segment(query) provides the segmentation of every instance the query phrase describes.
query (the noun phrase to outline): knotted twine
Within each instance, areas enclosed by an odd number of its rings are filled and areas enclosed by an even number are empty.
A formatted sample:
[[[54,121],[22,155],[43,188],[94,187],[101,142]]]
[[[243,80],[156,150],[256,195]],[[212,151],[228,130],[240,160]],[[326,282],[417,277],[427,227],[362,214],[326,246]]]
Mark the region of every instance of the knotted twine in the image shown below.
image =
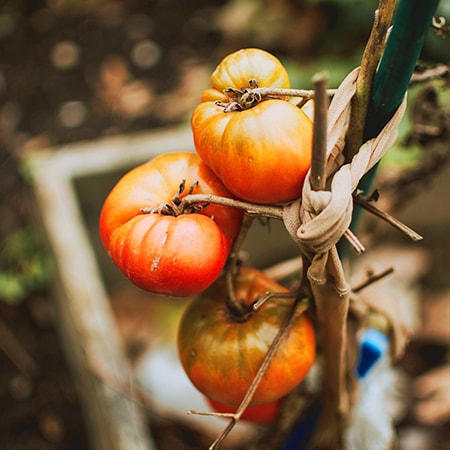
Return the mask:
[[[344,79],[333,98],[328,111],[326,180],[331,182],[329,191],[314,191],[309,181],[310,173],[306,177],[301,198],[285,207],[283,211],[283,220],[287,230],[309,263],[307,274],[314,299],[324,362],[322,413],[312,448],[330,448],[337,449],[342,447],[342,438],[350,408],[350,392],[352,388],[353,361],[348,362],[347,333],[347,319],[349,308],[350,289],[336,247],[337,242],[341,239],[352,221],[353,203],[352,195],[362,178],[380,159],[396,140],[398,126],[406,108],[406,97],[379,135],[363,144],[351,162],[344,164],[343,150],[347,131],[351,99],[355,93],[359,68],[356,68]]]

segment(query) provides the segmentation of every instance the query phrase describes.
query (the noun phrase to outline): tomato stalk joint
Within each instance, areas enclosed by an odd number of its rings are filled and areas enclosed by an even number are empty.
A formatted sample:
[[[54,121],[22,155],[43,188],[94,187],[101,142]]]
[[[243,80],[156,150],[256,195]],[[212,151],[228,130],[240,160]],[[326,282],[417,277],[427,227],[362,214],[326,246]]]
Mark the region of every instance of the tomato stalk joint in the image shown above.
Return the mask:
[[[186,180],[182,180],[180,184],[177,192],[172,198],[170,202],[164,202],[158,206],[149,208],[147,207],[141,208],[141,212],[145,214],[156,214],[178,216],[182,214],[188,214],[197,213],[209,205],[206,203],[201,203],[187,204],[183,202],[185,187],[186,189]],[[192,182],[186,195],[192,195],[199,182],[196,180]]]

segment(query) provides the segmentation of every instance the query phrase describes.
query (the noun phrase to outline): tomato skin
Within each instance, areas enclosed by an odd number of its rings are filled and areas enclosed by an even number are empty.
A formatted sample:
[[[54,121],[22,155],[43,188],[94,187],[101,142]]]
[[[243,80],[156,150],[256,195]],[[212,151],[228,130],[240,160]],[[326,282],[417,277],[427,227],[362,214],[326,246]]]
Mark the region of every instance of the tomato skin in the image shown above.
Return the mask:
[[[274,402],[262,405],[251,407],[246,408],[241,417],[241,421],[242,420],[254,423],[266,423],[275,421],[278,417],[282,406],[282,399],[281,399]],[[207,397],[205,397],[206,402],[208,403],[215,412],[224,413],[235,413],[238,407],[232,407],[228,406],[215,402]]]
[[[180,322],[178,337],[178,347],[180,359],[186,373],[195,387],[210,399],[221,404],[235,407],[240,404],[258,371],[272,342],[290,311],[294,300],[278,298],[270,300],[245,322],[232,321],[227,313],[226,303],[227,293],[224,278],[219,278],[214,284],[191,302],[185,311]],[[283,397],[302,381],[313,364],[315,356],[315,331],[306,314],[296,314],[291,326],[274,356],[252,399],[250,406],[257,406],[273,402]],[[234,281],[236,297],[249,305],[259,296],[264,295],[267,291],[282,292],[287,290],[260,272],[249,268],[241,268],[241,272]]]
[[[259,87],[290,88],[290,82],[288,74],[285,68],[279,60],[273,55],[263,50],[256,48],[245,48],[232,53],[223,58],[210,77],[210,83],[212,88],[222,93],[224,89],[229,88],[240,89],[249,88],[249,80],[256,80]]]
[[[286,101],[270,99],[261,102],[256,106],[246,110],[225,112],[222,107],[211,101],[201,103],[195,108],[191,120],[195,147],[199,155],[232,193],[245,200],[263,204],[282,203],[291,201],[301,196],[303,183],[311,163],[312,151],[313,126],[311,121],[302,110]]]
[[[171,153],[161,155],[125,174],[108,195],[103,205],[99,222],[100,235],[104,246],[113,261],[129,280],[140,288],[161,294],[175,296],[188,296],[199,292],[209,286],[219,275],[226,261],[231,244],[239,229],[242,217],[242,212],[234,208],[209,205],[198,213],[181,214],[176,216],[153,213],[143,214],[141,208],[156,208],[162,204],[170,202],[178,191],[181,182],[186,179],[186,186],[181,196],[185,196],[194,181],[199,181],[193,193],[205,193],[231,197],[230,193],[195,153]]]

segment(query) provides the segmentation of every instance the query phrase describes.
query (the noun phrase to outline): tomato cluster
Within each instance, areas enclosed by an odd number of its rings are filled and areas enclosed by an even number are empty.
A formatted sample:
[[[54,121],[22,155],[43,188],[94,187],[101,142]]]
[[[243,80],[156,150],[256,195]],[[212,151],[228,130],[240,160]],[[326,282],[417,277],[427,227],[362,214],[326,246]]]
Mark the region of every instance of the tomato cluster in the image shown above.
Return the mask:
[[[284,99],[264,98],[248,90],[255,87],[290,88],[290,83],[286,70],[274,56],[257,49],[245,49],[229,55],[219,65],[211,76],[211,87],[202,94],[202,101],[193,112],[191,123],[196,150],[201,157],[232,193],[241,198],[252,202],[265,204],[282,203],[296,199],[300,196],[304,180],[311,163],[311,155],[313,132],[312,122],[302,110]]]
[[[239,208],[211,203],[189,203],[186,198],[189,194],[204,194],[265,204],[277,204],[289,202],[300,196],[306,174],[310,167],[313,129],[311,120],[282,93],[275,98],[264,93],[264,88],[283,89],[291,87],[288,74],[279,60],[267,52],[257,49],[244,49],[226,56],[210,77],[211,87],[203,92],[200,104],[193,110],[191,125],[196,152],[164,153],[133,169],[122,177],[106,198],[100,216],[100,234],[104,247],[115,264],[130,281],[144,290],[175,297],[197,295],[188,306],[180,323],[178,342],[180,360],[190,380],[209,400],[213,408],[223,411],[234,410],[241,402],[253,381],[274,339],[288,315],[292,313],[293,298],[283,297],[266,303],[256,312],[252,311],[253,302],[267,292],[286,292],[285,288],[255,269],[241,268],[233,275],[233,296],[247,313],[244,317],[230,306],[230,284],[225,282],[223,272],[234,241],[240,230],[243,214]],[[253,396],[247,416],[256,420],[273,420],[278,413],[281,399],[304,379],[313,363],[315,355],[315,336],[313,327],[305,312],[293,315],[291,326],[270,362]]]

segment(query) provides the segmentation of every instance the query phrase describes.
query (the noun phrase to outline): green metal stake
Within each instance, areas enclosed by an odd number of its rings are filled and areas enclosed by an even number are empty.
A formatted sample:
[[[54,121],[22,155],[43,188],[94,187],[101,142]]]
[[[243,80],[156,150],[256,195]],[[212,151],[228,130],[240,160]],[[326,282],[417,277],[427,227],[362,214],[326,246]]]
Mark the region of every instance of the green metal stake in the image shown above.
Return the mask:
[[[429,28],[440,0],[400,0],[394,15],[392,28],[374,80],[371,100],[369,105],[364,133],[364,141],[376,137],[392,116],[401,103],[406,92],[417,61],[421,51]],[[379,165],[375,165],[361,180],[359,188],[367,194],[371,187]],[[356,228],[361,212],[360,207],[355,207],[351,227],[352,231]],[[343,257],[347,250],[347,244],[342,239],[337,246]]]
[[[423,46],[424,41],[440,0],[400,0],[393,19],[393,26],[380,62],[379,68],[375,77],[371,101],[368,112],[365,133],[365,140],[370,139],[376,136],[393,115],[400,104],[406,92],[417,61]]]

